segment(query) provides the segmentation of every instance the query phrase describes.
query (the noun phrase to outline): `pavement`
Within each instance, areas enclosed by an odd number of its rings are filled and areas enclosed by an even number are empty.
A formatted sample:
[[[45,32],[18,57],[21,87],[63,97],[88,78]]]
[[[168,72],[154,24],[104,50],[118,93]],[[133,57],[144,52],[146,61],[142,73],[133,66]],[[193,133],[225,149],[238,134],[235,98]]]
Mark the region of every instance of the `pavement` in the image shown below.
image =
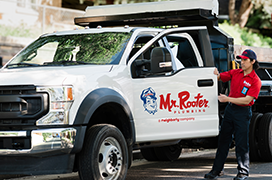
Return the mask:
[[[175,161],[171,162],[153,162],[147,161],[141,157],[141,153],[134,153],[134,160],[132,166],[128,171],[126,179],[129,180],[176,180],[180,179],[185,180],[192,180],[190,179],[199,180],[203,180],[204,174],[209,172],[211,169],[215,155],[216,149],[211,150],[197,151],[186,153],[182,153],[179,159]],[[272,162],[251,162],[250,169],[250,180],[272,180]],[[78,173],[72,173],[68,174],[42,175],[38,176],[10,177],[0,177],[1,180],[5,179],[6,180],[79,180]],[[237,170],[237,166],[234,148],[230,152],[226,162],[224,171],[225,175],[217,179],[219,180],[232,180],[236,176]]]

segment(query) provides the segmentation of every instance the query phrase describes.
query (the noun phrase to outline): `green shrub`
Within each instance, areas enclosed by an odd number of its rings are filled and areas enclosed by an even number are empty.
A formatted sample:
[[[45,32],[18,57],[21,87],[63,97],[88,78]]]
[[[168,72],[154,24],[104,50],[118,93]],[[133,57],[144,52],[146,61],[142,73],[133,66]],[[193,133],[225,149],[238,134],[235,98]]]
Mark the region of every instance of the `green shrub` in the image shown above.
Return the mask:
[[[13,26],[0,25],[0,36],[7,37],[7,36],[20,37],[31,38],[35,38],[39,35],[39,31],[38,30],[34,30],[25,26],[26,25],[21,25],[17,27]]]
[[[227,33],[234,38],[234,44],[241,45],[249,46],[260,47],[272,48],[272,38],[263,36],[263,35],[256,33],[252,32],[252,30],[245,28],[241,29],[238,25],[233,26],[231,25],[226,21],[223,23],[219,24],[219,27]]]

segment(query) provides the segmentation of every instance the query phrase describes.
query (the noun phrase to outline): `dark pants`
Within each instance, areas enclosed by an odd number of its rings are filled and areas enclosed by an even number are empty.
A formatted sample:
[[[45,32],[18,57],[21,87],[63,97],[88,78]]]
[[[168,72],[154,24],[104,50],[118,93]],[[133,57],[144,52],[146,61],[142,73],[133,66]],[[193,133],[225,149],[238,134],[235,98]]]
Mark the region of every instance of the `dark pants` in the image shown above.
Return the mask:
[[[232,141],[233,135],[234,134],[236,149],[236,157],[238,165],[237,170],[238,168],[238,173],[249,175],[249,171],[249,126],[252,115],[251,107],[243,107],[232,104],[228,104],[225,110],[224,117],[221,125],[221,129],[219,134],[218,147],[213,167],[213,170],[222,171],[224,167],[224,164],[228,155],[230,145]]]

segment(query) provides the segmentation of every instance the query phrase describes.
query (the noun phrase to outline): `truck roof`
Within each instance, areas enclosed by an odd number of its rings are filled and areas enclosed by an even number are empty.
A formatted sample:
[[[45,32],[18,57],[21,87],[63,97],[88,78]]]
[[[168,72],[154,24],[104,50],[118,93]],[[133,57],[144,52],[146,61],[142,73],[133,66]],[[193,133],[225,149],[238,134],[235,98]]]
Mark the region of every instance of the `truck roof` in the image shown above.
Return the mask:
[[[143,26],[156,26],[177,25],[180,21],[193,20],[211,19],[213,20],[217,19],[218,11],[218,0],[178,0],[174,1],[166,1],[156,2],[142,3],[126,4],[118,5],[96,6],[90,6],[86,8],[84,16],[75,18],[75,25],[94,27],[100,25],[104,27],[107,26],[122,26],[126,25]]]
[[[132,31],[136,27],[116,27],[114,28],[93,28],[79,29],[64,31],[58,31],[51,33],[44,34],[40,37],[44,37],[54,35],[58,36],[65,35],[82,34],[96,33],[113,32],[126,32],[128,33]]]

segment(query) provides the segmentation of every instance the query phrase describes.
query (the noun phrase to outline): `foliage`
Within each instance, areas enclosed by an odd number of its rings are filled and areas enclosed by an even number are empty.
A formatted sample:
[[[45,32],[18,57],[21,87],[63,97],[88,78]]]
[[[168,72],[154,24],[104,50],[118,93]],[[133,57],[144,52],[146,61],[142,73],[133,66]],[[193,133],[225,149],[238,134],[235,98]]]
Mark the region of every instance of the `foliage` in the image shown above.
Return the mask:
[[[219,24],[220,28],[224,30],[227,33],[234,38],[234,44],[244,45],[248,46],[261,47],[272,48],[272,38],[269,37],[265,37],[257,33],[251,32],[250,29],[246,28],[241,29],[238,25],[233,26],[229,24],[229,23],[225,21],[224,23]]]
[[[98,64],[107,64],[111,63],[115,60],[126,44],[130,35],[126,33],[100,33],[98,34],[85,34],[87,35],[78,34],[80,35],[63,36],[63,39],[58,38],[59,46],[56,54],[62,56],[68,52],[73,53],[71,52],[77,48],[80,50],[76,53],[77,59],[83,62],[88,62]],[[68,60],[61,58],[55,58],[59,61]]]
[[[272,1],[270,0],[269,1],[265,0],[254,0],[253,3],[254,3],[254,7],[249,18],[246,26],[258,29],[262,28],[267,29],[267,28],[272,29],[272,23],[271,19],[272,9]]]
[[[36,38],[38,35],[39,34],[28,27],[24,26],[26,25],[21,25],[17,27],[12,26],[0,25],[0,36],[6,37],[8,36],[19,37],[23,37]]]
[[[43,139],[44,141],[48,140],[46,139],[52,136],[52,133],[42,133]]]

